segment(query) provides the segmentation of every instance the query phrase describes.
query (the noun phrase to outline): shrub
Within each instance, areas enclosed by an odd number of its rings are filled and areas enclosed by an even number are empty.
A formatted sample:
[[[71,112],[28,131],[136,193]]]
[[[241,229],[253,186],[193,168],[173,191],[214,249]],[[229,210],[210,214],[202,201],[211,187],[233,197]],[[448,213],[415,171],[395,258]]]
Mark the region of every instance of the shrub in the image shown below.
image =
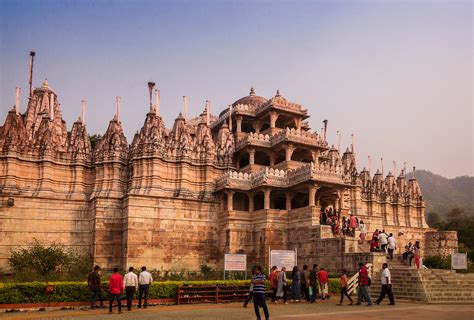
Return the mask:
[[[81,302],[88,301],[89,297],[89,293],[86,282],[54,282],[50,284],[55,285],[55,291],[49,296],[45,294],[46,282],[30,282],[28,283],[18,283],[4,284],[0,286],[0,304],[32,303],[57,302]],[[185,285],[201,286],[218,285],[234,286],[250,285],[250,280],[244,280],[230,281],[217,280],[213,281],[175,281],[155,282],[150,286],[149,299],[168,298],[176,299],[177,295],[178,286]],[[329,279],[329,291],[332,293],[339,293],[339,279]],[[108,283],[103,281],[102,286],[104,295],[104,299],[108,299],[107,295]],[[267,289],[270,290],[269,284],[267,281]]]
[[[451,263],[450,256],[442,257],[444,256],[430,256],[423,259],[423,263],[426,267],[436,269],[450,269],[451,267]]]
[[[10,267],[15,273],[15,277],[20,280],[26,280],[39,279],[47,281],[50,280],[59,280],[61,276],[68,275],[68,278],[84,278],[84,275],[87,274],[91,264],[89,256],[84,254],[78,254],[68,250],[63,246],[54,242],[48,245],[40,243],[37,239],[26,248],[21,248],[12,252],[8,260]]]

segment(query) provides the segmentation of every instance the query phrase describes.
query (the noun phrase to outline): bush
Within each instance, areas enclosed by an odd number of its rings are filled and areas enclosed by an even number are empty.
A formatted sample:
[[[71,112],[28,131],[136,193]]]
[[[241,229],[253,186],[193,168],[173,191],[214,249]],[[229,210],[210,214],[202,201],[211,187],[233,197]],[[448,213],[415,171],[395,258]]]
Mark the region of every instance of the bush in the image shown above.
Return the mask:
[[[52,280],[58,280],[65,276],[71,279],[83,279],[90,269],[91,263],[89,256],[85,254],[78,254],[67,249],[63,246],[54,242],[48,245],[40,243],[38,240],[34,239],[34,242],[30,244],[27,248],[22,248],[12,251],[8,261],[11,268],[15,273],[15,278],[18,280],[28,281],[29,280],[38,279],[47,281]]]
[[[34,303],[55,302],[84,302],[89,300],[89,293],[86,282],[55,282],[50,284],[55,285],[55,291],[49,296],[45,294],[46,282],[30,282],[28,283],[13,283],[0,285],[0,304]],[[218,285],[234,286],[250,285],[250,280],[229,281],[217,280],[215,281],[177,281],[155,282],[150,286],[149,299],[168,298],[176,299],[177,295],[178,286],[185,285],[201,286]],[[338,293],[340,289],[338,279],[329,279],[329,291],[332,293]],[[104,295],[104,299],[107,299],[108,283],[103,281],[102,286]],[[267,281],[267,289],[270,290],[269,284]]]
[[[426,267],[434,269],[451,269],[451,261],[450,256],[442,257],[444,256],[430,256],[423,259],[423,263]]]

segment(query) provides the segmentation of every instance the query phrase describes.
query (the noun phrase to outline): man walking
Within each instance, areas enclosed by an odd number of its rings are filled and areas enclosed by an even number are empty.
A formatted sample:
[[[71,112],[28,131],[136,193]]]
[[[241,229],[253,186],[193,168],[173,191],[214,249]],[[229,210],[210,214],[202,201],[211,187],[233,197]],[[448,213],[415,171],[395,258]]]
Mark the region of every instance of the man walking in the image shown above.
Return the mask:
[[[133,272],[135,268],[131,267],[130,266],[129,271],[126,275],[125,275],[123,280],[124,284],[127,301],[127,310],[131,312],[132,301],[136,290],[138,290],[138,279],[137,275]]]
[[[363,262],[360,262],[359,264],[358,283],[359,281],[358,296],[358,300],[356,304],[357,305],[361,305],[362,297],[364,297],[368,303],[367,306],[371,306],[372,304],[368,290],[369,281],[368,272],[366,267]]]
[[[257,318],[257,320],[261,320],[259,309],[260,305],[262,307],[264,312],[265,318],[267,320],[269,319],[269,314],[265,299],[265,275],[262,274],[260,265],[259,266],[254,267],[254,275],[251,282],[254,286],[253,287],[253,298],[255,314]]]
[[[396,248],[396,242],[394,237],[392,233],[390,233],[388,239],[387,238],[388,244],[388,253],[391,261],[393,261],[393,253]]]
[[[118,272],[118,268],[114,268],[114,272],[111,276],[109,282],[109,314],[113,313],[112,308],[114,300],[117,300],[119,313],[122,313],[121,308],[121,294],[123,294],[123,281],[122,277]]]
[[[310,285],[312,289],[312,293],[310,301],[312,303],[314,303],[316,300],[318,292],[318,284],[317,280],[318,266],[317,264],[314,264],[309,276],[310,284]]]
[[[309,279],[309,275],[308,266],[304,264],[303,269],[300,273],[301,294],[302,298],[302,299],[306,299],[307,302],[310,302],[309,288],[310,286]]]
[[[151,284],[153,281],[153,279],[151,275],[147,270],[146,272],[146,266],[144,266],[140,269],[142,270],[139,276],[139,299],[138,308],[142,308],[142,296],[144,296],[144,302],[143,307],[147,309],[148,303],[148,296],[149,288]]]
[[[390,302],[389,305],[395,305],[391,284],[391,275],[387,263],[383,263],[382,267],[383,269],[381,277],[381,281],[382,285],[380,296],[378,298],[375,303],[378,305],[384,299],[386,294],[387,294]]]
[[[102,287],[101,288],[100,266],[96,265],[94,268],[94,271],[90,272],[88,276],[88,286],[90,293],[91,309],[95,309],[95,303],[97,296],[99,299],[100,303],[100,307],[103,308]]]
[[[388,252],[387,251],[386,249],[387,245],[387,233],[386,235],[385,230],[381,230],[383,231],[378,235],[378,241],[384,253]]]
[[[273,266],[270,273],[269,278],[272,290],[272,302],[275,303],[276,303],[276,296],[278,285],[278,275],[277,266]]]

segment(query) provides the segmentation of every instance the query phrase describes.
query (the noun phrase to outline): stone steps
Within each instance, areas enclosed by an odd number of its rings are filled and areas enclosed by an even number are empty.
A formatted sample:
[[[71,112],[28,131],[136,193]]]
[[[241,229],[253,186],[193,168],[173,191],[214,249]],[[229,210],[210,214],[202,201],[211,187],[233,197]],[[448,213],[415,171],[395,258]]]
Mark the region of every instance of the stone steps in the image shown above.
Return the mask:
[[[393,266],[390,270],[392,278],[392,290],[396,298],[394,299],[423,301],[433,303],[473,303],[474,301],[474,285],[474,276],[459,274],[452,270],[419,269],[413,268]],[[377,271],[372,277],[372,284],[369,290],[371,296],[376,297],[380,294],[381,286],[381,271]]]

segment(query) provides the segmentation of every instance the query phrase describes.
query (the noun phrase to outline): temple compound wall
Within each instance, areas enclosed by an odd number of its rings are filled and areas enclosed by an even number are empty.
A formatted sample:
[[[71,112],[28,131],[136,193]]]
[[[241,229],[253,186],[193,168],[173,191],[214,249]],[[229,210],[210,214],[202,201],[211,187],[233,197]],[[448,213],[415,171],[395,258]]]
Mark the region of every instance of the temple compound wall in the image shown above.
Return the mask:
[[[0,130],[0,268],[7,270],[9,252],[34,241],[60,243],[91,256],[94,263],[106,268],[148,265],[148,269],[167,270],[198,270],[202,264],[221,269],[225,253],[244,253],[248,255],[248,265],[269,265],[269,251],[273,249],[297,250],[300,264],[318,263],[333,271],[354,268],[360,260],[380,265],[384,255],[371,253],[353,237],[333,234],[331,227],[321,223],[321,212],[330,209],[346,217],[352,213],[365,222],[370,234],[378,227],[396,235],[400,248],[408,241],[421,241],[426,254],[448,254],[457,248],[456,233],[441,233],[429,228],[425,221],[425,205],[416,177],[406,181],[404,169],[398,177],[378,171],[372,176],[368,170],[357,171],[355,150],[353,145],[343,153],[327,144],[326,130],[312,133],[307,122],[308,112],[301,105],[287,101],[279,92],[270,99],[257,96],[253,87],[249,95],[236,101],[217,116],[211,115],[209,103],[200,115],[189,119],[179,114],[171,129],[166,127],[160,115],[159,97],[152,103],[153,83],[149,83],[150,105],[142,128],[135,135],[131,144],[127,142],[119,115],[120,100],[117,96],[117,112],[97,144],[93,148],[84,121],[84,112],[68,132],[57,97],[46,81],[40,87],[34,89],[29,97],[25,114],[20,112],[19,97]]]

